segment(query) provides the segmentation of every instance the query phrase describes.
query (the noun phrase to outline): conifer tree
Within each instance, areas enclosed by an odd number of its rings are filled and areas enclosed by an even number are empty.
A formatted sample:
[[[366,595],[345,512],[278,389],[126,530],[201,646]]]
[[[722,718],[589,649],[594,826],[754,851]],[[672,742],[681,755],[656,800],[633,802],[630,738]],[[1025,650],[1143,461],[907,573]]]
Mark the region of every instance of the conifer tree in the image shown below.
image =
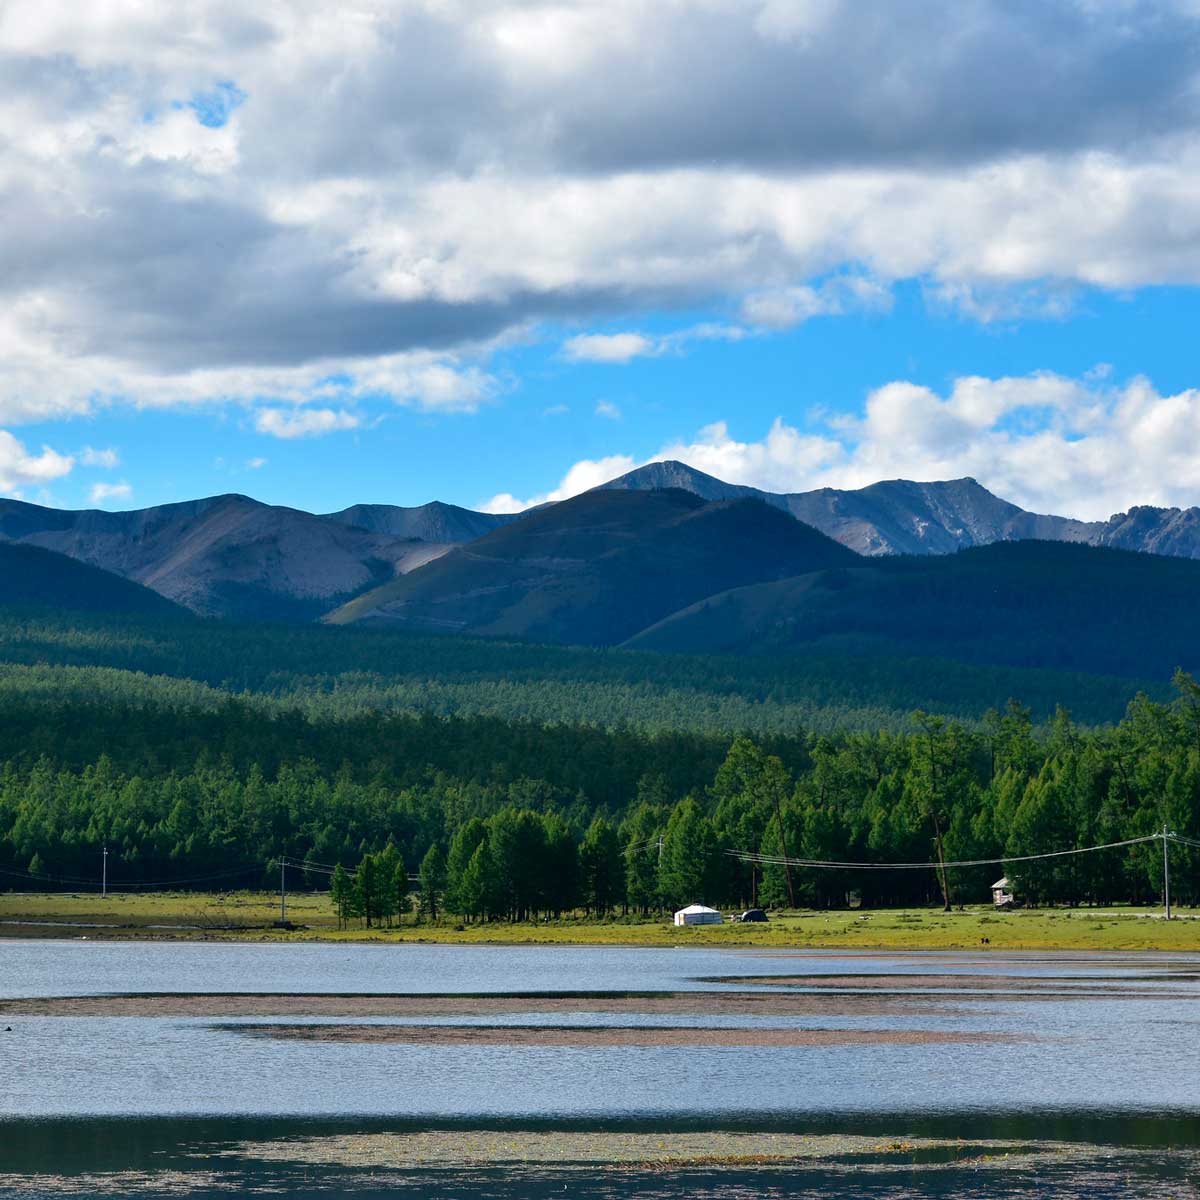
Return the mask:
[[[331,878],[330,887],[330,899],[337,916],[339,928],[345,928],[352,913],[354,896],[351,880],[343,866],[339,864],[335,869]]]
[[[622,901],[624,890],[624,864],[617,832],[607,820],[598,816],[593,820],[584,837],[579,854],[583,885],[583,901],[591,913],[602,916],[607,914]]]
[[[494,857],[486,840],[478,845],[464,873],[460,887],[460,902],[464,914],[483,921],[501,914],[502,894]]]
[[[428,916],[433,922],[437,920],[440,903],[447,884],[447,863],[440,844],[435,842],[431,846],[422,860],[419,871],[420,881],[419,913],[423,916]]]
[[[379,874],[376,856],[372,854],[365,854],[355,872],[353,884],[358,914],[363,917],[367,928],[371,928],[373,919],[379,915],[382,901],[382,881]]]
[[[719,878],[718,850],[711,822],[703,815],[695,798],[689,796],[673,809],[664,835],[663,854],[659,874],[659,892],[671,905],[683,905],[700,902],[708,903],[719,898],[714,892]]]

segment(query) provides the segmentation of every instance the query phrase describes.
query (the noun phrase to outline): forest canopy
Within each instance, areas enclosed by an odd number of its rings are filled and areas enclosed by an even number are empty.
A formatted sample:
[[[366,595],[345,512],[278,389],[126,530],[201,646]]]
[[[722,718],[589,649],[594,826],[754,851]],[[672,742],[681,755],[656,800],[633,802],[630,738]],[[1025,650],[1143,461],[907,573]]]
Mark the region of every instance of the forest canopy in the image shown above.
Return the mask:
[[[752,867],[730,857],[730,849],[847,862],[932,861],[935,830],[950,860],[1014,856],[1140,837],[1168,824],[1181,835],[1200,837],[1200,688],[1181,673],[1170,704],[1138,695],[1117,725],[1084,730],[1063,710],[1043,727],[1015,700],[971,723],[921,715],[901,730],[790,733],[761,736],[680,731],[658,732],[465,716],[370,713],[318,720],[298,710],[268,711],[234,695],[206,705],[102,701],[0,691],[0,871],[14,888],[78,887],[95,880],[104,844],[113,886],[168,883],[205,888],[275,883],[270,866],[284,856],[354,873],[367,868],[394,882],[443,857],[439,903],[465,919],[530,918],[577,909],[650,911],[690,902],[781,905],[790,884],[780,867]],[[1010,870],[1027,902],[1136,902],[1156,898],[1160,863],[1154,846]],[[791,882],[795,902],[820,907],[922,903],[940,900],[935,872],[798,871]],[[985,900],[995,867],[955,871],[951,885],[955,902]],[[1178,849],[1177,898],[1194,902],[1198,877],[1195,851]]]

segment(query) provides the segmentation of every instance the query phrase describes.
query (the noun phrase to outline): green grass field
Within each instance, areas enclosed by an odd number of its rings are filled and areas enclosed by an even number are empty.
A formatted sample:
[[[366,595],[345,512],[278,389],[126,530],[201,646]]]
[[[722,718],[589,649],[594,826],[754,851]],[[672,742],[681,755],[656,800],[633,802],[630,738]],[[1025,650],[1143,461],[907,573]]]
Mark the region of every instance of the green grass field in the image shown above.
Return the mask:
[[[675,928],[668,918],[596,921],[573,919],[535,923],[456,926],[455,922],[422,923],[407,915],[399,927],[367,930],[358,925],[340,931],[326,895],[299,893],[288,897],[288,919],[301,927],[290,931],[270,927],[279,917],[279,900],[276,894],[243,892],[214,894],[180,893],[125,895],[7,893],[0,896],[0,936],[263,940],[284,941],[326,940],[516,944],[588,944],[592,945],[898,949],[966,949],[1200,950],[1200,920],[1187,909],[1169,924],[1161,919],[1161,910],[1130,909],[1027,910],[1000,914],[983,905],[947,914],[931,909],[785,913],[773,916],[769,924]]]

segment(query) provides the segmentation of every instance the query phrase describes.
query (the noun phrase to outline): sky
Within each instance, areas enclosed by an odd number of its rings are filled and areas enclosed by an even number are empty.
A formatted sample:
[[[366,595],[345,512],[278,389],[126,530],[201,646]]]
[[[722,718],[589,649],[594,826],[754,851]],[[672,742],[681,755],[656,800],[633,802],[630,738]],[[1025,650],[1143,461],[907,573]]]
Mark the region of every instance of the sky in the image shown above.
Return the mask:
[[[366,501],[413,505],[436,499],[501,512],[571,495],[654,459],[677,458],[724,479],[777,491],[971,475],[998,494],[1036,511],[1099,519],[1136,504],[1200,505],[1200,0],[574,0],[193,0],[183,7],[144,0],[8,0],[0,9],[0,494],[60,507],[132,508],[233,491],[319,513]]]

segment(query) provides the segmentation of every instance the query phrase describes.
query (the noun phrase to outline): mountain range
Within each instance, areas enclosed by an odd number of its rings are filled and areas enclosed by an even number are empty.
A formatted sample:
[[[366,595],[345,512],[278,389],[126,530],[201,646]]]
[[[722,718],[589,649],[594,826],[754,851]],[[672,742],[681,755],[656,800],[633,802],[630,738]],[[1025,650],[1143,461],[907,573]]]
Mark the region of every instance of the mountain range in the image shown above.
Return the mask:
[[[0,500],[0,539],[52,550],[142,584],[201,615],[244,619],[313,620],[368,588],[426,564],[458,542],[480,536],[508,520],[435,502],[418,508],[363,506],[322,516],[286,507],[267,505],[242,495],[222,496],[125,512],[55,510],[10,499]]]
[[[938,482],[886,481],[861,489],[781,494],[730,484],[675,461],[644,466],[585,495],[520,514],[494,515],[436,502],[413,508],[368,503],[321,515],[229,495],[126,512],[67,511],[0,499],[0,544],[52,551],[142,587],[199,615],[237,620],[328,621],[598,646],[629,645],[652,649],[786,653],[800,646],[889,643],[889,652],[931,653],[933,644],[953,645],[960,658],[981,642],[980,621],[1006,631],[1011,652],[1004,658],[1000,635],[986,637],[998,661],[1045,661],[1071,630],[1084,660],[1118,665],[1099,632],[1089,641],[1082,631],[1089,621],[1129,644],[1128,624],[1161,621],[1164,644],[1144,648],[1170,667],[1190,655],[1190,606],[1176,601],[1200,582],[1200,564],[1164,565],[1162,557],[1200,560],[1200,510],[1138,507],[1099,523],[1027,512],[968,479]],[[0,589],[0,603],[54,603],[53,572],[41,561],[40,600],[14,583]],[[84,591],[63,564],[60,607],[72,607]],[[119,610],[143,592],[98,588]],[[964,611],[976,613],[974,633],[962,634]],[[0,570],[30,570],[10,556]],[[1022,605],[1037,619],[1022,628]],[[1138,558],[1113,550],[1147,551]]]
[[[782,579],[833,566],[854,566],[860,557],[823,534],[754,499],[707,501],[680,488],[648,491],[596,490],[545,508],[445,554],[421,570],[393,580],[351,601],[327,618],[335,624],[359,620],[537,641],[613,645],[701,598],[730,588]]]
[[[1014,540],[1042,540],[1071,542],[1181,557],[1200,558],[1200,507],[1186,509],[1139,506],[1101,521],[1087,522],[1060,516],[1031,513],[994,495],[972,478],[933,482],[889,480],[855,490],[824,488],[802,493],[773,493],[726,483],[677,461],[652,463],[601,486],[612,489],[682,488],[708,499],[754,498],[785,511],[864,556],[949,554],[964,548]]]

